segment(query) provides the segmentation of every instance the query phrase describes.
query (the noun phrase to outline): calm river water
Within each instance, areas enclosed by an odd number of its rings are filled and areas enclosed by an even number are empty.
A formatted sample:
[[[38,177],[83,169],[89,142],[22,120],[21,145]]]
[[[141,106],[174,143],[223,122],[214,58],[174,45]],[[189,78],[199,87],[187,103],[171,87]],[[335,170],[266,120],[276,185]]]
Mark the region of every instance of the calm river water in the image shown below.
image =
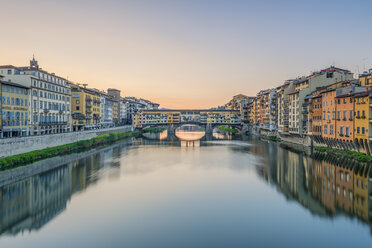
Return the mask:
[[[130,144],[124,143],[81,154],[67,156],[63,163],[53,169],[34,175],[24,175],[23,179],[0,186],[0,247],[189,247],[372,247],[372,182],[362,166],[359,174],[350,169],[353,165],[330,159],[289,150],[277,144],[254,139],[240,140],[203,140],[192,145],[176,141],[154,141],[139,139]],[[55,160],[44,160],[46,166]]]

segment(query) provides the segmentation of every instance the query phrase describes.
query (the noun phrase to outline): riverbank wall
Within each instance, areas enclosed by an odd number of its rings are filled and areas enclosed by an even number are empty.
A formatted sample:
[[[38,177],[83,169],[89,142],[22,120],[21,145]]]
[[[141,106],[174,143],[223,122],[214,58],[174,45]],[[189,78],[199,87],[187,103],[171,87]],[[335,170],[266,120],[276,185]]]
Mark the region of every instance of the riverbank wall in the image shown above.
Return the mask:
[[[325,139],[321,137],[317,136],[301,136],[293,134],[283,133],[272,131],[263,130],[258,128],[252,128],[248,131],[254,135],[265,138],[269,136],[270,137],[276,137],[280,143],[288,145],[292,145],[308,147],[312,148],[315,147],[328,147],[364,153],[370,155],[372,154],[372,141],[366,142],[367,141],[361,142],[349,142],[340,140],[330,139]]]
[[[0,158],[30,152],[35,150],[39,150],[47,148],[71,143],[79,141],[93,138],[99,135],[108,134],[116,132],[126,132],[134,130],[132,126],[122,126],[113,128],[101,129],[85,131],[74,132],[54,134],[35,136],[22,137],[12,138],[0,139]]]
[[[122,141],[119,143],[107,147],[93,148],[88,151],[60,156],[50,158],[38,161],[28,165],[19,167],[9,170],[1,171],[0,176],[0,187],[19,181],[31,176],[48,171],[52,170],[66,164],[69,164],[73,162],[89,156],[100,152],[104,152],[117,147],[128,147],[134,142],[135,138],[130,138],[130,139]]]

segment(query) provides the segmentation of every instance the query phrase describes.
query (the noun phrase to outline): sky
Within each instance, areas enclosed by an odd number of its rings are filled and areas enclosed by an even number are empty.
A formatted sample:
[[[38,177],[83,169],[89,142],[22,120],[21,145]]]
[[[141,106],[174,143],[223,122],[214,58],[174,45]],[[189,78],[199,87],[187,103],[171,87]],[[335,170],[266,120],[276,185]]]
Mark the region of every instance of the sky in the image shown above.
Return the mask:
[[[237,94],[255,95],[259,90],[278,86],[288,79],[309,74],[314,71],[333,65],[350,70],[356,74],[372,67],[372,19],[371,15],[372,1],[335,1],[245,0],[183,0],[134,0],[130,1],[108,0],[103,1],[91,0],[0,0],[0,65],[11,64],[17,66],[26,66],[34,54],[42,68],[75,82],[87,83],[88,87],[100,89],[115,88],[120,89],[123,96],[141,97],[158,103],[165,108],[209,108],[224,104]]]

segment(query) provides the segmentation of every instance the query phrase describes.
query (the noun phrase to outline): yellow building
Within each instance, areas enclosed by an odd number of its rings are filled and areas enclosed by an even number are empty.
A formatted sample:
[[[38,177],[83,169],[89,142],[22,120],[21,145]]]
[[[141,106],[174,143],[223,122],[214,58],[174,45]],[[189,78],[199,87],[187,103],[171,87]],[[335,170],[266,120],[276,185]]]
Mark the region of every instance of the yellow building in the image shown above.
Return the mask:
[[[30,88],[22,85],[18,84],[12,82],[0,81],[1,88],[0,92],[1,98],[0,111],[1,115],[0,122],[0,137],[14,137],[25,136],[29,135],[29,97]]]
[[[132,125],[137,128],[142,128],[142,113],[138,112],[134,114],[133,113],[132,121]]]
[[[114,103],[113,106],[112,114],[113,118],[113,122],[114,124],[118,124],[119,120],[119,102],[117,100],[113,100]]]
[[[88,129],[92,128],[99,127],[101,122],[101,102],[100,95],[97,91],[90,89],[85,88],[80,86],[76,84],[71,84],[71,105],[72,121],[73,131],[76,131],[84,129]]]
[[[371,169],[369,165],[365,164],[367,165],[359,165],[355,166],[353,170],[354,176],[354,197],[353,201],[354,205],[353,207],[354,211],[354,214],[359,218],[365,221],[368,221],[368,203],[369,201],[368,196],[369,198],[368,191],[368,180],[369,174]]]
[[[366,86],[371,87],[372,85],[372,69],[371,69],[367,72],[365,72],[359,75],[359,81],[361,86]]]
[[[354,120],[354,141],[358,143],[359,143],[363,148],[367,142],[368,144],[369,139],[372,138],[372,129],[371,125],[372,125],[369,120],[372,118],[372,113],[370,110],[371,106],[369,105],[371,104],[370,100],[369,95],[372,94],[372,91],[367,91],[369,92],[365,92],[359,93],[354,95],[354,111],[355,115]]]

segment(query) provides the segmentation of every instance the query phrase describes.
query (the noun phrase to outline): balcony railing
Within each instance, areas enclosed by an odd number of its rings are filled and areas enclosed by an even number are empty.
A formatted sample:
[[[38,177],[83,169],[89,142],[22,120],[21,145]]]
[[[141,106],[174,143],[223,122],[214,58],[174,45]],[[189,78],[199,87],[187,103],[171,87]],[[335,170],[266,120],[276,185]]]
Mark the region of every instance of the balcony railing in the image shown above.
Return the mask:
[[[66,125],[67,123],[67,121],[63,122],[58,121],[56,122],[57,121],[51,122],[53,121],[49,122],[47,121],[46,121],[39,122],[39,125]]]

